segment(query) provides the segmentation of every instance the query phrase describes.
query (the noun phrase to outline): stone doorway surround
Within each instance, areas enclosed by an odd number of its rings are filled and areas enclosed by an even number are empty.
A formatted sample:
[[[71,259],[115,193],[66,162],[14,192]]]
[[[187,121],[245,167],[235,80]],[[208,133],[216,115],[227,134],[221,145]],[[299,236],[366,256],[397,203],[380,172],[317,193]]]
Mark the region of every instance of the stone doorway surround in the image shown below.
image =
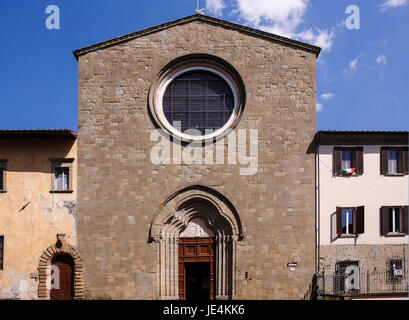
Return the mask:
[[[45,300],[50,298],[50,288],[47,288],[47,269],[51,267],[52,258],[57,255],[61,254],[65,254],[70,256],[73,260],[74,264],[73,273],[74,271],[74,289],[73,300],[80,300],[84,299],[83,276],[83,262],[78,251],[74,246],[68,245],[65,238],[65,234],[57,234],[57,241],[46,249],[43,252],[40,259],[38,270],[38,279],[39,283],[38,288],[38,298],[41,300]]]
[[[197,232],[208,235],[210,231],[214,234],[216,245],[216,300],[224,300],[231,299],[235,292],[236,266],[236,243],[243,239],[242,228],[238,213],[230,201],[218,192],[210,188],[196,185],[180,190],[167,199],[152,221],[150,233],[150,240],[159,245],[159,297],[164,300],[178,300],[178,242],[181,234],[191,236]]]

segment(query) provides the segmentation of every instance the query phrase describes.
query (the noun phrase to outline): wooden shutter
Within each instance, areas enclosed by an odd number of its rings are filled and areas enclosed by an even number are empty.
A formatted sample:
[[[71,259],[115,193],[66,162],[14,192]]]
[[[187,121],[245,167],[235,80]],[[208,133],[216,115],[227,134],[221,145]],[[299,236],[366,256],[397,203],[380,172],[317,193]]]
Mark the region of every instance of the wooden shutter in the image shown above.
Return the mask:
[[[408,234],[408,206],[404,206],[403,209],[403,231],[407,236]]]
[[[364,206],[360,206],[355,209],[356,221],[355,229],[355,234],[363,234],[364,232]]]
[[[382,235],[386,235],[388,232],[389,234],[389,212],[388,207],[382,207],[380,210],[380,234]]]
[[[405,174],[409,174],[408,155],[408,148],[406,147],[402,149],[402,157],[403,169],[403,173]]]
[[[382,148],[381,149],[381,167],[380,165],[381,170],[381,174],[386,175],[388,172],[388,149],[384,147]]]
[[[337,221],[337,226],[336,231],[337,229],[337,234],[338,236],[342,234],[342,209],[341,207],[337,207],[336,209]]]
[[[334,148],[333,159],[333,173],[334,175],[341,174],[341,169],[342,167],[341,162],[342,156],[342,152],[340,148]]]
[[[397,173],[402,173],[404,172],[403,167],[403,148],[399,148],[398,150],[397,148]]]
[[[364,172],[364,168],[363,151],[363,147],[359,147],[355,149],[355,155],[356,155],[355,159],[355,163],[356,173],[360,175],[362,175]]]

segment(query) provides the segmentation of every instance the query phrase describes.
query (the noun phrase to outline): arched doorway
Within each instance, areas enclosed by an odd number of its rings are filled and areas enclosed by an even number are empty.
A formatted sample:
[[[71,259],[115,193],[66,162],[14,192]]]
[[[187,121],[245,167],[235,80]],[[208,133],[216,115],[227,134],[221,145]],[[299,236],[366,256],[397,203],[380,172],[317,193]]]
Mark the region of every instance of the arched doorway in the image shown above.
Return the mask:
[[[214,262],[214,299],[219,300],[231,299],[235,294],[236,265],[235,252],[236,242],[243,239],[241,223],[237,212],[231,202],[215,190],[201,186],[191,186],[172,195],[164,204],[153,220],[150,232],[150,239],[159,244],[159,294],[161,299],[176,300],[187,297],[179,292],[180,280],[182,276],[179,271],[180,259],[179,253],[186,244],[184,233],[188,229],[189,223],[199,217],[213,233],[211,237],[214,258],[206,263]],[[201,266],[202,270],[186,270],[194,273],[203,274],[206,267]],[[198,248],[194,258],[200,257]],[[195,236],[190,239],[201,238]],[[188,269],[192,266],[188,265]]]
[[[74,261],[69,255],[65,254],[58,254],[52,258],[51,265],[51,279],[50,300],[72,300],[74,292]]]
[[[83,280],[82,276],[83,272],[83,262],[77,249],[66,243],[65,234],[57,234],[57,241],[46,249],[43,252],[40,258],[38,270],[38,299],[51,299],[52,290],[51,286],[52,278],[50,277],[53,269],[53,265],[62,266],[64,271],[63,274],[67,285],[68,282],[70,269],[72,274],[71,281],[71,294],[68,293],[68,289],[66,285],[67,291],[63,296],[78,300],[84,298]],[[57,292],[53,292],[53,294],[57,294]]]
[[[216,279],[215,272],[215,234],[207,225],[203,219],[199,217],[194,217],[189,221],[188,225],[183,232],[179,235],[178,254],[178,278],[179,300],[199,301],[214,300],[215,298]]]

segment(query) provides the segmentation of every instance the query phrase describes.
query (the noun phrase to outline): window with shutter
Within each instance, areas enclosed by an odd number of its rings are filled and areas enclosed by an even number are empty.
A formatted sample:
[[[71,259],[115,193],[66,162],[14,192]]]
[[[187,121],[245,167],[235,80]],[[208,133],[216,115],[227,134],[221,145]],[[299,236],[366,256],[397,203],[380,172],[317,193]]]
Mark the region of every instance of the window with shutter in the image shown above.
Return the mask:
[[[408,174],[408,155],[407,148],[397,147],[381,147],[381,174],[386,175],[397,175]]]
[[[337,207],[336,212],[331,217],[331,240],[334,241],[337,237],[342,236],[354,236],[364,233],[364,227],[365,223],[364,216],[364,205],[356,208],[347,208]]]
[[[363,175],[364,170],[363,147],[350,148],[340,147],[335,147],[333,157],[333,169],[334,175],[346,175],[348,176],[353,174],[358,175]]]
[[[409,229],[408,222],[409,224],[408,217],[408,206],[404,206],[403,209],[403,234],[404,232],[407,236],[408,234],[408,227]]]
[[[380,214],[380,225],[381,235],[399,236],[403,236],[407,231],[407,207],[391,206],[386,207],[381,207]]]

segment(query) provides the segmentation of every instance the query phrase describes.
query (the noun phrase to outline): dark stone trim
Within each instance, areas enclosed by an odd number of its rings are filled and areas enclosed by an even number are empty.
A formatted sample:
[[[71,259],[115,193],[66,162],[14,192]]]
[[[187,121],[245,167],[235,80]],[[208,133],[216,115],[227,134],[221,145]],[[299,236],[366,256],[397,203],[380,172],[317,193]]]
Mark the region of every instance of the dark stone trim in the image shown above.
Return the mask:
[[[49,158],[50,162],[57,162],[66,163],[70,163],[74,162],[75,158]]]
[[[175,26],[195,21],[200,21],[209,23],[248,34],[268,40],[277,42],[304,50],[313,53],[318,57],[318,56],[322,48],[305,43],[273,34],[263,31],[241,25],[224,20],[200,14],[196,14],[155,26],[131,33],[105,41],[72,51],[77,60],[80,56],[90,52],[109,47],[127,41],[132,40],[139,37],[144,36]]]
[[[406,132],[375,132],[366,132],[350,131],[328,132],[319,131],[316,135],[319,144],[322,145],[409,145],[409,133],[405,131]]]
[[[50,129],[28,130],[20,130],[16,129],[16,130],[12,129],[14,130],[0,130],[0,138],[5,137],[56,137],[69,137],[76,138],[78,133],[74,131],[69,129]]]
[[[50,190],[50,193],[56,193],[60,194],[69,193],[73,193],[73,190]]]

